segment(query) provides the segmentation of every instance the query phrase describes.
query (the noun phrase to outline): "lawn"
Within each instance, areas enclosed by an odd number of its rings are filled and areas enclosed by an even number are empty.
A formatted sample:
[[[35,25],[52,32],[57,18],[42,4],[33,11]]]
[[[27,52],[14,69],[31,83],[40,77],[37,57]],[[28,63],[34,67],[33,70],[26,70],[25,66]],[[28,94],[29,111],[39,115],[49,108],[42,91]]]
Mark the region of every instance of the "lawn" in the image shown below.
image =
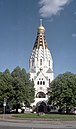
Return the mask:
[[[76,115],[71,115],[57,114],[41,114],[41,115],[30,113],[26,113],[24,114],[15,114],[14,117],[19,118],[36,118],[49,119],[55,119],[53,120],[58,119],[71,120],[76,120]]]

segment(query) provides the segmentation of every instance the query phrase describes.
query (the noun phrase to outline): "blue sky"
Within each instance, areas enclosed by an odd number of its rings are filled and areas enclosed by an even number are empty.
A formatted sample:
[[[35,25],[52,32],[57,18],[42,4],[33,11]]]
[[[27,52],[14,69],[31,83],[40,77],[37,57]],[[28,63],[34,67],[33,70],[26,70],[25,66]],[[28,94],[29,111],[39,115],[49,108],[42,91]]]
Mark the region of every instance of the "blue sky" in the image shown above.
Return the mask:
[[[37,33],[37,29],[39,25],[39,21],[41,17],[43,20],[43,24],[46,30],[45,33],[46,38],[48,45],[53,57],[54,65],[54,71],[55,77],[59,74],[63,73],[67,71],[71,72],[76,74],[76,0],[0,0],[0,71],[4,71],[7,67],[11,72],[16,66],[20,66],[21,68],[25,68],[28,73],[29,67],[29,58],[32,51],[33,45],[34,45]]]

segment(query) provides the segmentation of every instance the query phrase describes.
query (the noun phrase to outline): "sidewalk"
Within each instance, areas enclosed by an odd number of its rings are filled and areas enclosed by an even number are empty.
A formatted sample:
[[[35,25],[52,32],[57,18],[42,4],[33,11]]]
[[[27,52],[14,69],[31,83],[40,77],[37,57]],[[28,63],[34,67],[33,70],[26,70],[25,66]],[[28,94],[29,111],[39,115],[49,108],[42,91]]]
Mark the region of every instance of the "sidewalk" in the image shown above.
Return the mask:
[[[4,121],[13,122],[20,122],[18,123],[22,122],[20,123],[30,122],[31,120],[30,119],[22,118],[16,118],[12,116],[15,114],[0,114],[0,121]]]
[[[17,118],[13,116],[16,114],[0,114],[0,121],[16,122],[23,123],[30,122],[34,122],[35,121],[40,122],[40,121],[44,123],[48,123],[52,122],[56,123],[63,122],[69,122],[70,123],[71,122],[75,122],[76,124],[76,119],[72,119],[68,120],[69,119],[65,120],[67,119],[57,119],[43,118]]]
[[[44,119],[38,119],[34,118],[36,119],[31,118],[33,119],[25,118],[16,118],[12,116],[15,114],[0,114],[0,123],[3,123],[3,126],[5,123],[5,127],[7,125],[8,127],[10,123],[10,126],[15,126],[13,125],[22,126],[20,125],[27,127],[28,126],[29,127],[33,127],[34,128],[43,126],[43,127],[47,129],[47,127],[50,129],[50,127],[53,129],[76,129],[76,121],[64,121],[56,119],[57,120],[51,119],[46,119],[48,120]]]

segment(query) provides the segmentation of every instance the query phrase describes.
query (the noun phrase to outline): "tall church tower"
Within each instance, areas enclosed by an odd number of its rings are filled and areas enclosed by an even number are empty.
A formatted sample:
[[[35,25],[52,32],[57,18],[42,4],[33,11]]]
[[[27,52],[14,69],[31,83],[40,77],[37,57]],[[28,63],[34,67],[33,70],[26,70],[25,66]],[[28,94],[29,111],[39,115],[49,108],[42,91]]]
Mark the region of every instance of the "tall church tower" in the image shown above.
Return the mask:
[[[48,98],[47,94],[47,90],[49,87],[50,82],[52,81],[54,77],[53,68],[53,60],[49,49],[46,41],[45,35],[44,32],[45,34],[45,29],[42,24],[42,20],[40,20],[40,26],[38,27],[36,40],[29,60],[29,67],[30,79],[34,81],[35,93],[35,101],[32,105],[32,106],[36,106],[37,104],[37,103],[45,101],[43,102],[46,102]]]

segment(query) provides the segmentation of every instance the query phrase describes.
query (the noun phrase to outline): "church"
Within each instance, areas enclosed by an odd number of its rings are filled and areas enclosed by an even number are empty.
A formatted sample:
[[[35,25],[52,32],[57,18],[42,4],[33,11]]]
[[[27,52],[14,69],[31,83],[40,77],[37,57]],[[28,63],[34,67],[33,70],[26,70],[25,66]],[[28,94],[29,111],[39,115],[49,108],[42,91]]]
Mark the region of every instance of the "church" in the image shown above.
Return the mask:
[[[31,104],[31,106],[40,107],[41,105],[40,111],[41,109],[42,107],[45,113],[46,108],[45,110],[44,108],[47,102],[48,98],[47,90],[49,87],[49,85],[54,78],[53,67],[53,61],[52,56],[49,49],[45,36],[45,29],[42,23],[42,20],[40,20],[40,24],[37,30],[37,35],[33,48],[32,52],[30,56],[29,63],[29,72],[31,81],[34,81],[35,95],[35,99],[34,103]]]

